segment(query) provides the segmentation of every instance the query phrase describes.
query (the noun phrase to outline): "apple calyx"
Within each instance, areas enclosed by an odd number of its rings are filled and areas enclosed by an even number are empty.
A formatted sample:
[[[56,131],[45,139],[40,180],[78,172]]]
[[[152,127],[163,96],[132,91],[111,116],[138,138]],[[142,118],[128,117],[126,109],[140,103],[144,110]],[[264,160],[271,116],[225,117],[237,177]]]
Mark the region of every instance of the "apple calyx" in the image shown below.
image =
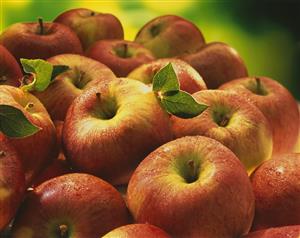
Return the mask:
[[[160,32],[161,29],[159,28],[161,28],[160,25],[154,25],[150,28],[149,32],[150,31],[152,37],[156,37]]]
[[[38,19],[39,26],[40,32],[39,30],[39,35],[44,35],[45,34],[44,29],[43,19],[40,17]]]
[[[34,107],[34,104],[31,102],[29,102],[29,104],[28,102],[24,108],[26,110],[28,110]]]
[[[171,63],[169,63],[155,74],[153,78],[152,90],[160,103],[164,110],[170,114],[183,118],[191,118],[197,116],[207,109],[208,105],[200,104],[192,97],[192,95],[184,91],[180,90],[179,82],[177,76]]]
[[[3,76],[0,76],[0,83],[3,83],[7,81],[8,79],[5,75],[1,75]]]
[[[68,238],[69,236],[69,230],[67,225],[63,224],[62,224],[58,226],[57,233],[58,237],[63,238]]]

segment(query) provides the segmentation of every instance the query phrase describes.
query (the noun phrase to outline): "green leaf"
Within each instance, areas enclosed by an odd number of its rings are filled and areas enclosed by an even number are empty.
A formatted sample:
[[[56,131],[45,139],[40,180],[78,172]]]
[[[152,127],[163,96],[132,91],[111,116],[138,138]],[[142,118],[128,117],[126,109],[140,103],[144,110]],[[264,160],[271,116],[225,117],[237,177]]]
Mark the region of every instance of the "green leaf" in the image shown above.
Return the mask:
[[[197,116],[203,112],[208,106],[203,104],[199,104],[191,95],[185,92],[180,90],[181,91],[171,91],[166,93],[160,98],[161,102],[161,103],[167,112],[178,117],[185,118],[191,118]]]
[[[175,72],[173,67],[171,63],[170,63],[164,67],[156,73],[153,79],[153,91],[157,93],[164,94],[165,92],[172,91],[179,91],[179,83]]]
[[[21,88],[24,90],[29,91],[34,91],[32,90],[39,91],[44,91],[49,85],[50,84],[53,70],[53,65],[50,63],[44,60],[38,59],[23,59],[23,58],[20,60],[22,65],[25,72],[33,75],[33,80],[31,83],[27,85],[23,85]]]
[[[52,73],[51,77],[51,81],[52,81],[60,74],[70,69],[70,67],[66,65],[55,65],[54,64]]]
[[[40,130],[40,128],[32,124],[25,116],[21,110],[12,106],[8,105],[0,105],[0,131],[4,134],[9,137],[18,138],[26,137],[34,134]]]

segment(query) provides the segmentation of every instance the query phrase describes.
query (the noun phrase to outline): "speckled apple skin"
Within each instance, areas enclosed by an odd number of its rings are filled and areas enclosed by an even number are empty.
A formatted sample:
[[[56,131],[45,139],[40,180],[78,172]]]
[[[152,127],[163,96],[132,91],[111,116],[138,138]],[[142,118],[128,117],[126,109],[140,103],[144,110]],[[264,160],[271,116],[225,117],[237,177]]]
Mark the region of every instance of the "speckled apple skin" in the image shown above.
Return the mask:
[[[300,224],[300,169],[299,171],[300,163],[300,153],[291,153],[289,154],[285,154],[279,155],[271,160],[267,161],[260,166],[251,176],[252,185],[256,201],[256,206],[255,217],[252,230],[264,229],[266,228],[292,225],[296,225]]]
[[[5,84],[5,85],[9,85],[17,87],[20,85],[20,81],[23,75],[20,67],[16,60],[13,56],[4,46],[0,45],[0,77],[5,75],[6,79],[5,81],[0,81],[0,85]]]
[[[259,109],[245,99],[233,92],[217,90],[204,90],[193,94],[194,97],[198,102],[210,106],[204,112],[196,117],[189,119],[183,119],[173,116],[171,117],[173,131],[176,138],[192,135],[200,135],[209,137],[217,140],[232,150],[245,166],[249,173],[250,173],[265,160],[270,159],[272,151],[272,133],[271,128],[267,120]],[[214,121],[213,116],[214,111],[219,111],[224,108],[226,108],[230,111],[228,114],[230,118],[227,126],[220,126]]]
[[[96,175],[106,180],[115,185],[122,184],[127,184],[130,176],[140,161],[144,159],[148,154],[159,146],[169,141],[173,138],[170,125],[169,116],[161,107],[150,87],[138,81],[124,78],[117,79],[86,91],[73,102],[68,111],[64,125],[63,132],[63,140],[65,155],[75,169]],[[94,114],[111,100],[115,100],[118,108],[115,116],[108,120],[103,120]],[[96,96],[100,92],[100,99]]]
[[[129,225],[123,226],[115,229],[110,232],[102,237],[103,238],[139,238],[143,237],[152,238],[172,238],[166,232],[159,228],[150,224],[131,224]]]
[[[188,64],[180,59],[174,59],[171,58],[167,59],[161,59],[145,64],[144,64],[137,68],[132,71],[127,77],[133,79],[141,81],[147,84],[151,84],[154,76],[160,69],[164,67],[169,63],[171,63],[177,76],[180,85],[180,89],[189,93],[194,93],[198,91],[207,89],[205,83],[199,73]]]
[[[128,206],[136,222],[141,223],[149,223],[160,227],[173,237],[183,238],[187,237],[192,238],[213,238],[238,237],[248,232],[252,223],[254,212],[254,197],[249,179],[243,166],[234,154],[227,148],[220,143],[210,138],[198,136],[181,138],[167,143],[160,147],[149,155],[141,162],[131,178],[128,186],[127,197]],[[199,176],[195,182],[191,183],[187,183],[183,177],[179,174],[180,169],[177,164],[187,162],[192,158],[196,161],[200,161]]]
[[[42,129],[35,134],[24,138],[9,138],[0,133],[0,142],[7,140],[16,150],[19,153],[25,173],[26,183],[28,185],[36,175],[56,158],[58,152],[55,127],[48,113],[40,101],[36,97],[29,93],[25,92],[20,89],[11,86],[1,85],[0,88],[0,104],[9,105],[13,106],[21,110],[30,122]],[[33,103],[34,107],[25,110],[25,108],[28,103]]]
[[[295,146],[298,136],[300,118],[296,101],[290,92],[282,85],[278,82],[268,77],[258,77],[264,88],[268,91],[268,95],[258,95],[250,91],[246,86],[252,83],[255,84],[255,77],[248,77],[246,78],[242,78],[231,81],[221,86],[220,89],[234,91],[242,96],[246,98],[256,106],[258,107],[268,120],[271,126],[273,135],[273,155],[291,152]]]
[[[271,228],[254,232],[252,232],[242,238],[299,238],[300,236],[300,225],[296,225],[294,226],[288,226],[275,228]]]
[[[85,238],[98,238],[115,228],[129,223],[127,208],[124,201],[118,191],[105,181],[91,175],[74,173],[54,178],[42,184],[36,188],[28,195],[17,216],[12,231],[12,238],[33,238],[56,237],[55,232],[61,224],[68,226],[68,237]]]
[[[14,148],[10,146],[8,141],[5,140],[0,142],[0,231],[4,229],[8,224],[14,216],[22,200],[25,193],[25,178],[23,170],[19,156]]]
[[[234,79],[248,76],[247,68],[241,57],[235,49],[224,43],[220,42],[213,42],[202,46],[196,53],[183,55],[181,59],[185,61],[198,71],[197,72],[203,77],[206,84],[209,89],[215,89],[226,82]]]

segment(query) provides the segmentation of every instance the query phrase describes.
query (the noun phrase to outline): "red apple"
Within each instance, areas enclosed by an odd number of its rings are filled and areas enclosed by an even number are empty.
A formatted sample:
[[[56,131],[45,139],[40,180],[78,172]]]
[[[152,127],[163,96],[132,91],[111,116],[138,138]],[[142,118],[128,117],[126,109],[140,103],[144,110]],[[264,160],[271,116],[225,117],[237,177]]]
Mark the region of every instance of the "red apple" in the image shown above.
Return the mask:
[[[119,77],[123,77],[127,76],[129,72],[141,65],[150,61],[154,60],[152,53],[141,45],[137,43],[123,40],[102,40],[95,43],[87,50],[86,54],[87,56],[96,60],[106,65]]]
[[[179,81],[180,85],[180,89],[189,93],[194,93],[201,90],[207,89],[205,83],[202,78],[197,72],[197,71],[185,62],[181,60],[177,59],[173,59],[161,59],[145,64],[144,64],[137,68],[132,71],[127,77],[129,78],[138,80],[146,84],[152,84],[152,81],[155,74],[169,63],[172,63],[172,65]]]
[[[59,15],[54,21],[65,25],[69,27],[76,33],[80,40],[82,45],[85,50],[95,42],[99,40],[110,39],[123,39],[124,35],[122,26],[120,21],[115,16],[111,14],[103,13],[96,12],[92,10],[84,8],[77,8],[75,9],[67,10]]]
[[[41,128],[41,130],[35,134],[31,136],[23,138],[9,138],[0,133],[0,142],[7,140],[13,145],[19,154],[24,168],[26,181],[27,184],[31,182],[33,178],[55,158],[57,154],[57,145],[55,128],[46,110],[39,100],[31,94],[13,86],[0,85],[0,105],[9,105],[19,109],[31,123]]]
[[[5,140],[0,142],[0,230],[1,232],[14,216],[23,198],[25,190],[25,178],[19,156],[14,148],[9,145],[7,140]]]
[[[250,173],[260,164],[271,157],[272,149],[272,132],[269,123],[259,109],[245,99],[233,92],[217,90],[204,90],[193,94],[194,98],[199,102],[209,106],[208,109],[198,116],[190,119],[183,119],[172,116],[173,130],[175,137],[177,138],[189,135],[201,135],[212,138],[220,142],[232,150],[245,166],[249,173]]]
[[[78,174],[74,173],[54,178],[40,185],[29,194],[22,206],[16,218],[12,231],[12,238],[17,238],[32,237],[36,238],[53,237],[59,237],[98,238],[115,228],[123,225],[128,224],[128,212],[124,201],[115,188],[103,180],[88,174]]]
[[[105,81],[115,78],[115,76],[109,68],[95,60],[83,56],[72,54],[63,54],[52,57],[48,60],[51,64],[56,65],[66,65],[70,67],[70,69],[63,73],[57,76],[48,87],[45,91],[41,92],[35,92],[34,95],[37,96],[47,109],[53,120],[64,120],[68,109],[71,104],[75,98],[81,94],[84,90],[92,87]]]
[[[294,226],[288,226],[275,228],[271,228],[250,233],[247,235],[243,237],[245,238],[299,238],[300,234],[300,225],[296,225]]]
[[[78,170],[96,175],[115,185],[123,184],[127,183],[132,172],[143,158],[150,152],[162,144],[172,139],[172,136],[169,119],[169,115],[162,109],[150,87],[140,82],[123,78],[119,78],[112,81],[87,90],[72,103],[68,111],[64,125],[63,132],[63,142],[66,156],[74,168]]]
[[[152,51],[156,58],[165,58],[172,57],[180,55],[187,53],[193,53],[197,51],[205,42],[204,38],[200,30],[191,22],[181,17],[173,15],[166,15],[157,17],[149,22],[143,26],[137,34],[135,40],[136,42],[141,44],[148,49]]]
[[[220,89],[235,91],[235,92],[248,99],[259,108],[268,120],[271,126],[273,135],[273,155],[290,152],[292,151],[297,141],[299,128],[299,114],[296,101],[290,92],[279,83],[267,77],[250,77],[233,80],[221,86]]]
[[[139,165],[132,176],[128,185],[127,198],[128,206],[136,222],[141,223],[149,223],[157,226],[169,233],[172,237],[193,238],[206,237],[204,238],[239,237],[249,231],[254,214],[254,197],[249,179],[243,166],[234,154],[227,148],[217,141],[206,137],[196,136],[181,138],[170,142],[160,147],[145,158]]]
[[[248,76],[247,69],[242,59],[236,50],[226,44],[219,42],[213,42],[202,46],[196,53],[183,55],[181,58],[193,67],[203,78],[206,84],[209,89],[213,89],[217,88],[224,83],[237,78],[244,77]]]
[[[143,237],[148,238],[171,238],[168,234],[159,228],[150,224],[129,224],[131,225],[126,225],[115,229],[102,237],[103,238],[139,238]]]
[[[17,23],[12,25],[5,30],[0,36],[0,44],[4,45],[12,54],[19,61],[20,58],[25,58],[34,59],[38,58],[42,59],[46,59],[55,55],[66,53],[70,53],[79,54],[83,53],[80,41],[76,35],[71,29],[64,25],[57,23]]]
[[[18,87],[20,85],[20,81],[23,75],[19,65],[15,59],[7,49],[1,45],[0,46],[0,85],[4,84]]]
[[[300,153],[291,153],[289,154],[282,154],[262,164],[251,176],[252,185],[256,200],[255,205],[256,209],[255,213],[255,217],[252,230],[263,229],[273,227],[292,225],[296,225],[300,224]]]

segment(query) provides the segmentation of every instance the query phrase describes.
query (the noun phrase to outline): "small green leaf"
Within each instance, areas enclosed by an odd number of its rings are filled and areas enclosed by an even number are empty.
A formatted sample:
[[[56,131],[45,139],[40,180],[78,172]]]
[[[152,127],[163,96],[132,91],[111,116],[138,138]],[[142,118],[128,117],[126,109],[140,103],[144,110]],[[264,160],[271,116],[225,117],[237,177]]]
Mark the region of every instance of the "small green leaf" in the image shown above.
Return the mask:
[[[50,63],[44,60],[38,59],[25,59],[21,58],[21,63],[25,72],[33,75],[33,79],[31,83],[27,85],[23,85],[21,88],[24,90],[29,91],[34,91],[32,90],[39,91],[44,91],[49,85],[50,84],[53,70],[53,65]]]
[[[162,93],[162,94],[169,91],[178,91],[179,89],[179,83],[175,72],[173,67],[171,63],[170,63],[164,67],[156,73],[153,79],[153,91],[157,93]]]
[[[4,134],[9,137],[18,138],[26,137],[34,134],[40,130],[40,128],[32,124],[25,116],[21,110],[12,106],[8,105],[0,105],[0,131]]]
[[[52,81],[60,74],[70,69],[70,67],[66,65],[55,65],[54,64],[52,73],[51,77],[51,81]]]
[[[183,91],[172,91],[166,93],[160,98],[161,102],[161,103],[167,112],[178,117],[185,118],[191,118],[197,116],[203,112],[208,106],[203,104],[199,104],[191,95]]]

